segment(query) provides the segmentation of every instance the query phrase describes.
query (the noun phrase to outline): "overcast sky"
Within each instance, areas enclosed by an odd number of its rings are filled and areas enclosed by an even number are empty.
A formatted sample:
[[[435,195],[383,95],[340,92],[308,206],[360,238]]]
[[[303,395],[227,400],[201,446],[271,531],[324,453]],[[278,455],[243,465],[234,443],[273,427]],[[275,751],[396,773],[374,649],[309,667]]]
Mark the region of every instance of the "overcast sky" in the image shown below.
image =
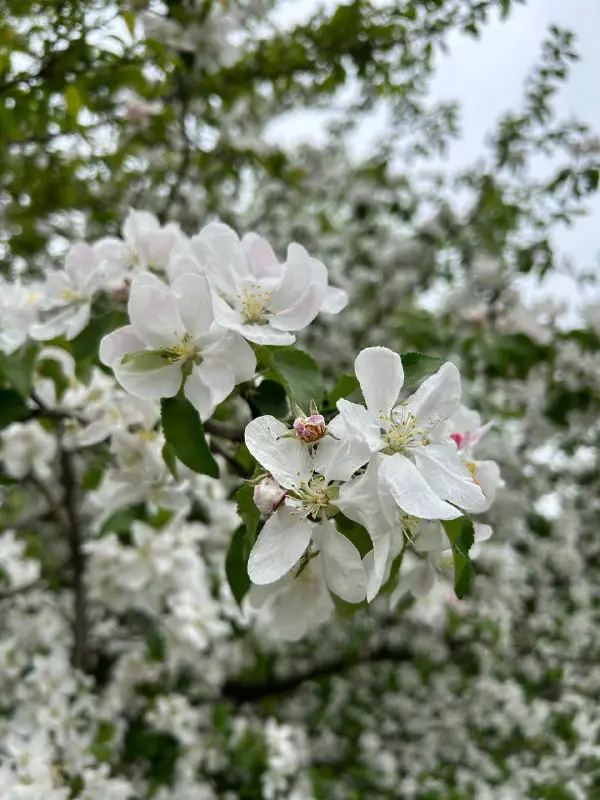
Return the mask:
[[[600,134],[600,90],[597,83],[600,72],[600,0],[527,0],[526,6],[517,6],[508,21],[495,21],[487,25],[481,38],[477,40],[458,35],[450,39],[450,55],[441,58],[432,89],[433,99],[457,99],[461,106],[463,137],[452,146],[447,162],[450,170],[472,163],[477,154],[483,151],[485,137],[503,112],[518,108],[524,79],[540,51],[540,46],[550,23],[569,28],[576,33],[578,50],[583,58],[574,66],[570,80],[558,101],[559,114],[572,114],[587,122]],[[555,237],[562,251],[583,267],[592,267],[600,250],[600,197],[589,204],[590,214],[570,229],[557,231]],[[293,124],[288,123],[277,127],[277,136],[291,143],[300,139],[313,139],[317,136],[314,117],[305,114],[294,116]],[[281,21],[287,23],[304,18],[320,5],[337,5],[333,0],[293,0],[284,5],[279,14]],[[572,291],[567,282],[558,279],[548,287],[554,292]]]

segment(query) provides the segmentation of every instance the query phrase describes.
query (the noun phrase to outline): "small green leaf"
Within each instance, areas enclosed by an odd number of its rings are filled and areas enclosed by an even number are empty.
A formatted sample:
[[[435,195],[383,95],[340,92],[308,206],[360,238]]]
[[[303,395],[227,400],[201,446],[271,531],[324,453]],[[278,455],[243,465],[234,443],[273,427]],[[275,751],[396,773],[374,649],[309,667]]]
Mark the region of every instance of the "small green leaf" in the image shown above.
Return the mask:
[[[353,402],[362,403],[363,399],[358,380],[354,375],[346,374],[340,376],[334,388],[328,397],[328,404],[331,408],[335,408],[336,404],[339,399],[349,399]]]
[[[190,469],[198,473],[208,475],[215,478],[219,478],[219,468],[207,444],[202,423],[197,411],[181,393],[174,398],[163,398],[161,402],[161,417],[163,430],[166,440],[171,446],[176,457]]]
[[[434,373],[445,363],[444,359],[420,353],[410,352],[401,356],[402,363],[404,370],[404,386],[409,387],[414,386],[424,378]]]
[[[10,355],[0,354],[0,377],[20,394],[24,397],[28,397],[31,391],[33,380],[35,362],[38,350],[37,344],[29,343]]]
[[[254,502],[254,489],[252,485],[246,484],[239,489],[236,494],[237,504],[237,512],[245,526],[250,544],[248,548],[248,555],[256,537],[256,533],[260,522],[260,513]]]
[[[256,351],[262,364],[270,368],[269,378],[275,377],[284,387],[292,404],[296,404],[301,408],[307,410],[312,399],[320,406],[324,395],[324,386],[322,376],[316,362],[306,353],[295,348],[280,347],[276,348],[261,347]]]
[[[287,400],[285,388],[279,383],[275,381],[266,379],[262,381],[256,390],[251,393],[248,398],[249,404],[257,410],[260,414],[271,415],[277,418],[286,418],[289,414],[289,408]]]
[[[37,372],[39,376],[50,380],[54,383],[57,400],[61,400],[69,386],[69,380],[65,375],[61,365],[58,361],[52,358],[41,359],[37,364]]]
[[[241,525],[235,532],[226,556],[225,565],[227,579],[233,595],[237,603],[241,607],[242,602],[250,587],[250,581],[247,570],[247,557],[245,557],[247,534],[247,530],[245,525]]]
[[[338,531],[352,542],[359,552],[362,559],[373,547],[373,542],[366,529],[358,523],[350,520],[339,512],[334,518]]]
[[[443,525],[452,547],[454,570],[454,589],[459,600],[471,592],[474,577],[474,570],[469,557],[469,552],[474,542],[474,527],[471,519],[465,516],[454,520],[443,521]]]
[[[162,456],[164,461],[175,480],[179,480],[178,473],[177,463],[175,451],[173,447],[169,442],[165,442],[165,443],[162,449]]]
[[[13,423],[29,417],[30,411],[24,401],[23,397],[18,392],[11,390],[0,390],[0,429],[4,428]]]
[[[71,83],[66,87],[65,94],[65,98],[67,113],[70,117],[75,118],[83,105],[83,101],[79,89],[75,84]]]

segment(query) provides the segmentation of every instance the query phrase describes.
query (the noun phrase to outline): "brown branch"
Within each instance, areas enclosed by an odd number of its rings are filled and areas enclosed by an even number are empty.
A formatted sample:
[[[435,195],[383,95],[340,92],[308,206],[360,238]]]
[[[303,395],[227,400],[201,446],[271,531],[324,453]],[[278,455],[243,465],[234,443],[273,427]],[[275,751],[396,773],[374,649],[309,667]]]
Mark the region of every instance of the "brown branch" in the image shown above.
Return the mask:
[[[87,621],[87,598],[85,584],[85,556],[83,548],[83,537],[77,512],[76,495],[76,477],[72,461],[72,455],[65,450],[61,450],[60,456],[61,470],[61,477],[64,490],[64,509],[67,521],[67,534],[70,551],[70,564],[73,575],[74,604],[73,609],[73,629],[74,639],[72,657],[73,666],[77,669],[85,670],[88,656],[87,647],[88,628]]]
[[[229,452],[227,448],[222,446],[220,442],[212,440],[210,444],[210,450],[214,453],[222,456],[232,468],[238,476],[244,479],[249,479],[252,475],[252,471],[247,468],[241,463],[237,459],[233,454]]]
[[[256,702],[268,697],[289,694],[305,683],[341,674],[359,665],[389,661],[395,663],[401,663],[409,661],[414,657],[414,653],[406,647],[393,647],[388,644],[384,644],[369,652],[350,657],[341,658],[300,673],[282,678],[259,682],[227,681],[223,687],[222,692],[225,697],[238,703],[249,702]]]
[[[230,424],[213,420],[209,420],[204,423],[204,428],[205,432],[213,436],[217,436],[223,439],[226,439],[233,442],[244,442],[244,429]]]
[[[27,593],[37,588],[41,587],[44,583],[44,579],[40,577],[26,584],[8,589],[6,591],[0,592],[0,602],[4,600],[13,598],[19,595]]]

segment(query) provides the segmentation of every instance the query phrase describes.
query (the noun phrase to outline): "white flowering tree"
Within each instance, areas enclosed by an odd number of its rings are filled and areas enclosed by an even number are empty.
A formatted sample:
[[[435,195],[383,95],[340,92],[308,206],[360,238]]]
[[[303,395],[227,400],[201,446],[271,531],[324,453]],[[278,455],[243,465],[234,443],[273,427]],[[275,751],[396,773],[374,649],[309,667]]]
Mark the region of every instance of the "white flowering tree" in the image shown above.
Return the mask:
[[[419,167],[456,133],[456,108],[428,106],[426,91],[435,56],[452,30],[475,36],[492,13],[510,14],[511,2],[351,2],[286,29],[272,2],[25,2],[12,6],[0,23],[0,125],[6,168],[0,175],[0,609],[0,795],[11,800],[212,800],[216,798],[588,798],[600,791],[597,637],[599,316],[592,303],[577,326],[561,327],[558,305],[526,306],[516,288],[518,276],[560,273],[551,227],[574,217],[598,185],[598,144],[583,124],[555,119],[551,101],[574,56],[572,35],[553,28],[525,90],[523,109],[501,120],[486,161],[459,175],[422,180]],[[336,110],[320,146],[278,147],[264,134],[275,116],[306,106]],[[364,162],[349,156],[348,142],[366,116],[384,106],[389,122]],[[547,176],[535,179],[527,168],[540,150],[549,157]],[[454,209],[452,191],[459,185],[469,197],[467,211]],[[577,272],[578,285],[588,290],[595,277]]]

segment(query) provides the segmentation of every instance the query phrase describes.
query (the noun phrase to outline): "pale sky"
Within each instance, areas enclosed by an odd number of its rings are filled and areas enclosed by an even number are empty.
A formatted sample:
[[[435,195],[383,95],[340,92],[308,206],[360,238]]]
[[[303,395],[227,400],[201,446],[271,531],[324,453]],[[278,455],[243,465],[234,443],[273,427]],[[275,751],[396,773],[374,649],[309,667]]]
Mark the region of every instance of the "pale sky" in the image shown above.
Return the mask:
[[[549,25],[556,24],[574,31],[581,60],[573,67],[571,77],[558,101],[559,115],[574,115],[586,122],[600,134],[600,94],[596,82],[600,69],[600,0],[528,0],[525,6],[517,5],[507,22],[493,21],[485,27],[482,37],[478,40],[458,35],[450,39],[450,55],[441,58],[435,79],[432,84],[432,100],[458,100],[461,106],[462,137],[452,147],[446,162],[451,171],[471,163],[483,149],[486,134],[493,129],[498,118],[507,111],[517,109],[521,98],[523,81],[540,52],[540,46]],[[572,229],[555,231],[555,240],[564,254],[572,257],[577,265],[587,268],[593,267],[600,252],[600,197],[596,197],[589,205],[590,215],[578,221]],[[293,121],[279,123],[272,133],[277,139],[291,143],[319,138],[314,115],[302,112],[294,114]],[[277,13],[282,24],[303,19],[320,5],[332,6],[337,4],[329,0],[291,0]],[[553,293],[574,292],[574,287],[562,278],[552,281],[548,288]]]

